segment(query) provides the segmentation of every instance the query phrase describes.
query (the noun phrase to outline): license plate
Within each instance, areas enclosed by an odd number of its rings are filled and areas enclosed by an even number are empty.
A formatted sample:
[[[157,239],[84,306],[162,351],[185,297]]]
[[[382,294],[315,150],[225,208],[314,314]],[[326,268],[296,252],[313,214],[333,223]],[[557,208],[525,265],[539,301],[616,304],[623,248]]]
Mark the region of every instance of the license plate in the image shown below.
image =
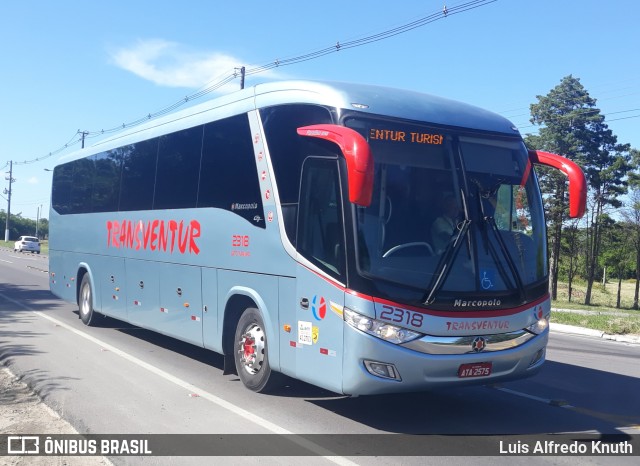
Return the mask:
[[[489,376],[492,371],[492,362],[482,362],[480,363],[463,364],[459,366],[458,373],[458,378],[484,377]]]

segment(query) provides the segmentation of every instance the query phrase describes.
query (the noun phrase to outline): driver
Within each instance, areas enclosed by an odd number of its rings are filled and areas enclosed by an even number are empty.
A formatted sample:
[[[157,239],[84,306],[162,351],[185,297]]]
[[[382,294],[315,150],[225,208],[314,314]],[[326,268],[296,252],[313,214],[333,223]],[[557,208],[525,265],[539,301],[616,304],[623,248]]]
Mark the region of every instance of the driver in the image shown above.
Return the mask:
[[[457,226],[458,206],[455,199],[451,194],[443,199],[442,211],[442,215],[435,220],[431,227],[431,236],[434,247],[437,254],[441,254],[446,248],[449,241]]]

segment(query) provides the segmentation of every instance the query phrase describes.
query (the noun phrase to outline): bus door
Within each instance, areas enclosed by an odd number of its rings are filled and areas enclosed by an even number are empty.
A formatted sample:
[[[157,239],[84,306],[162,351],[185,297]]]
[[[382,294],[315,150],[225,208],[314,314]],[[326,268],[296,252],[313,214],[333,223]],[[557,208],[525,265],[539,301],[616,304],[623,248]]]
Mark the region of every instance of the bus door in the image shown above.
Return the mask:
[[[296,321],[292,333],[291,349],[296,351],[296,377],[337,392],[342,392],[342,369],[343,325],[342,310],[344,303],[344,283],[346,274],[344,226],[338,162],[335,158],[310,157],[303,163],[296,244],[300,259],[297,268],[296,293]]]

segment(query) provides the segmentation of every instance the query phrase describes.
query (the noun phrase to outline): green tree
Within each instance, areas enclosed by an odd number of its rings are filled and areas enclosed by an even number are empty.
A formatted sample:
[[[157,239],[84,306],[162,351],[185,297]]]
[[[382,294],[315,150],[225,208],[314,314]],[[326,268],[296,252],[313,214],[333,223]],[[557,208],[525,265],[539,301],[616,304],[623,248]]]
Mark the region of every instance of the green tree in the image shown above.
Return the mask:
[[[634,259],[629,254],[632,244],[629,239],[633,226],[626,222],[616,222],[612,219],[605,219],[602,224],[606,225],[603,231],[603,248],[601,258],[601,262],[608,272],[608,275],[612,275],[616,277],[617,281],[617,294],[616,307],[621,308],[621,288],[622,280],[630,275],[633,271]]]
[[[629,170],[630,145],[619,143],[604,121],[604,117],[596,106],[596,100],[592,98],[577,78],[570,75],[565,78],[545,96],[537,96],[539,102],[531,105],[531,122],[541,126],[538,136],[529,136],[526,141],[531,147],[557,153],[577,162],[585,171],[590,193],[590,205],[587,228],[586,267],[587,290],[584,304],[590,304],[592,287],[596,276],[596,267],[602,242],[602,223],[608,207],[620,207],[619,197],[626,191],[626,175]],[[541,184],[547,203],[547,217],[549,221],[550,243],[550,267],[551,279],[550,290],[553,298],[557,298],[557,283],[563,223],[566,217],[566,180],[558,174],[541,170]]]
[[[594,115],[600,117],[590,125],[586,134],[587,142],[582,148],[585,160],[583,166],[590,190],[590,206],[587,229],[587,287],[585,299],[585,304],[590,305],[593,284],[596,278],[597,266],[603,239],[603,231],[608,213],[608,209],[617,209],[622,206],[621,196],[627,192],[627,174],[631,168],[630,161],[630,144],[617,144],[617,138],[604,122],[604,118],[598,110]]]
[[[566,279],[568,284],[568,301],[571,302],[573,298],[573,284],[575,279],[578,275],[578,271],[581,265],[584,261],[584,253],[582,245],[584,244],[584,229],[580,229],[579,226],[581,219],[574,219],[564,227],[562,238],[561,257],[560,263],[563,275],[563,279]]]
[[[581,148],[584,142],[582,137],[591,117],[589,112],[595,104],[578,80],[572,76],[567,76],[545,96],[537,96],[538,102],[530,106],[532,123],[541,126],[538,135],[529,135],[525,138],[528,148],[544,150],[559,154],[581,164]],[[553,299],[557,299],[557,285],[561,251],[563,222],[568,216],[566,199],[567,193],[566,178],[556,170],[541,167],[539,170],[541,187],[545,198],[545,206],[548,228],[550,251],[549,263],[550,271],[550,292]]]
[[[13,215],[12,213],[10,221],[9,235],[11,241],[13,241],[24,235],[35,236],[36,230],[36,221],[31,219],[21,217],[20,215]],[[40,238],[44,238],[48,237],[48,219],[40,219],[38,227],[38,235]],[[2,225],[2,231],[4,231],[4,227],[6,224],[6,213],[4,210],[0,210],[0,225]],[[4,234],[1,238],[4,239]]]
[[[640,280],[640,167],[640,151],[633,149],[631,153],[632,166],[636,167],[635,171],[630,172],[628,178],[631,189],[629,197],[629,202],[623,212],[624,219],[630,226],[629,240],[632,246],[632,253],[635,257],[635,289],[632,309],[639,310]]]

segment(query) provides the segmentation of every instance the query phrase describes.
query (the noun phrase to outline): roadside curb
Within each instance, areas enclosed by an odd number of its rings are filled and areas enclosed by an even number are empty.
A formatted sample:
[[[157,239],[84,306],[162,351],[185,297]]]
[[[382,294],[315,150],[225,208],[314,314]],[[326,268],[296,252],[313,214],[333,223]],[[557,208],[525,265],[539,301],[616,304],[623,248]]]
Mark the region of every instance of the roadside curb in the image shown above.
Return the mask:
[[[550,330],[555,332],[590,336],[614,341],[627,343],[640,344],[640,335],[609,335],[602,331],[569,325],[550,322]]]
[[[0,252],[6,253],[17,254],[22,254],[26,257],[31,257],[41,259],[47,259],[48,261],[49,256],[48,252],[46,253],[42,253],[38,254],[31,252],[26,252],[22,253],[14,252],[12,248],[3,246],[0,246]]]

